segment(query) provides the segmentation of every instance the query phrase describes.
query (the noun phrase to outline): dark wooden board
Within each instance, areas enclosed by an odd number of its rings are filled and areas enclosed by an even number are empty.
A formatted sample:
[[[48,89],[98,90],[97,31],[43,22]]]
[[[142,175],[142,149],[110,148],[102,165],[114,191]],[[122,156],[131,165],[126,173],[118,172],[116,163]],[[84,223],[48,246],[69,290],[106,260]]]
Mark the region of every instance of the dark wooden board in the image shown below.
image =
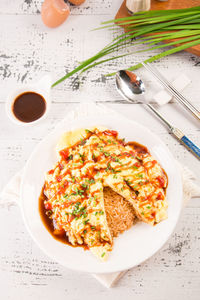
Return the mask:
[[[200,6],[200,0],[170,0],[163,2],[155,0],[151,0],[151,10],[159,10],[176,9],[187,8],[189,7]],[[126,0],[124,0],[115,18],[121,18],[129,16],[129,15],[128,11],[126,7]],[[200,45],[196,45],[196,46],[187,49],[184,51],[187,51],[196,55],[200,56]]]

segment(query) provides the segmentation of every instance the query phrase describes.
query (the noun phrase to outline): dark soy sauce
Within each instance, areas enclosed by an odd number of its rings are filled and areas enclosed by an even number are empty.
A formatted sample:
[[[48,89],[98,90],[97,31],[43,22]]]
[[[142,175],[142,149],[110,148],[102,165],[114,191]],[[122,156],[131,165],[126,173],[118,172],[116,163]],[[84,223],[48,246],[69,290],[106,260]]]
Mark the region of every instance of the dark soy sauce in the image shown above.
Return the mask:
[[[48,199],[47,198],[44,193],[44,190],[45,186],[43,186],[39,199],[39,210],[40,216],[44,225],[48,231],[53,237],[55,239],[70,246],[75,247],[81,247],[85,249],[83,250],[87,250],[88,249],[87,245],[83,244],[82,245],[78,244],[76,245],[72,245],[68,239],[68,238],[65,231],[60,230],[55,230],[53,222],[53,220],[49,218],[50,217],[46,214],[48,213],[46,209],[45,208],[44,201]]]
[[[46,107],[46,102],[44,98],[39,94],[34,92],[25,92],[16,97],[14,101],[12,110],[16,118],[21,121],[27,123],[32,122],[40,118],[45,113]]]

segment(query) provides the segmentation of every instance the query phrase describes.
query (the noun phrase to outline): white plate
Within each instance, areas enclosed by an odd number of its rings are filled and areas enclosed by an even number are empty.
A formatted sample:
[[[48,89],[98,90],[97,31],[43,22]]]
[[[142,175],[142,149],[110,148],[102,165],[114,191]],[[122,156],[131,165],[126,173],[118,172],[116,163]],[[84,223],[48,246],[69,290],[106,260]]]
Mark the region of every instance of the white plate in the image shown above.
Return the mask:
[[[182,186],[181,177],[175,161],[165,144],[153,133],[143,126],[124,117],[120,118],[113,116],[94,115],[91,117],[78,118],[78,120],[68,122],[63,129],[57,128],[40,143],[32,154],[25,167],[21,189],[21,205],[25,223],[33,239],[44,252],[50,257],[66,267],[76,270],[97,273],[106,273],[124,270],[135,266],[141,263],[150,257],[160,249],[168,239],[173,231],[178,220],[182,204]],[[126,141],[136,141],[148,147],[151,153],[161,164],[168,176],[169,182],[167,193],[167,198],[169,203],[168,214],[168,219],[153,227],[149,225],[142,223],[137,224],[114,240],[114,247],[109,257],[107,262],[101,262],[88,251],[85,251],[81,248],[74,248],[55,240],[46,229],[41,221],[38,209],[38,200],[44,181],[44,173],[51,168],[56,161],[55,152],[55,146],[59,137],[63,132],[78,128],[86,128],[100,125],[119,131],[119,136],[126,138]]]

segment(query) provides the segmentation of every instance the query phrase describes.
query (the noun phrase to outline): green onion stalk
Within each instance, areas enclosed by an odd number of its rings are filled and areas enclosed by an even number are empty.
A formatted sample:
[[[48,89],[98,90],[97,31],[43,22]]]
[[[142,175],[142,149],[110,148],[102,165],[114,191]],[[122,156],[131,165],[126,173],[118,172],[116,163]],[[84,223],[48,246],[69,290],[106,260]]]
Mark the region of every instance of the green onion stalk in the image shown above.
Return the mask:
[[[126,29],[124,33],[117,36],[107,45],[103,49],[93,56],[80,63],[77,67],[55,82],[52,86],[53,87],[77,73],[82,73],[96,66],[134,53],[152,51],[152,50],[161,49],[165,47],[174,46],[168,50],[165,50],[145,60],[144,62],[153,62],[166,56],[200,44],[200,6],[190,8],[170,10],[155,10],[135,13],[134,15],[123,18],[111,20],[101,23],[101,26],[94,30],[105,29],[116,30],[116,27],[120,26],[124,26]],[[146,48],[144,50],[136,51],[129,51],[122,54],[118,54],[125,48],[140,44],[144,44]],[[142,67],[142,62],[128,68],[128,70],[132,71]],[[117,72],[113,72],[105,76],[113,76]],[[111,57],[106,57],[111,54]]]

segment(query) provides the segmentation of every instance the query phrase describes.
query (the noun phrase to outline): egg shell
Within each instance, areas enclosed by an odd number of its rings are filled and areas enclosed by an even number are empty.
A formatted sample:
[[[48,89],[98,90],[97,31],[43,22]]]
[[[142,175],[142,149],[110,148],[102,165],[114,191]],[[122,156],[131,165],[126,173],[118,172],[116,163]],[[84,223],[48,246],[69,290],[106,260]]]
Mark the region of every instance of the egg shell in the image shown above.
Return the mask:
[[[43,23],[47,26],[51,28],[54,28],[60,26],[68,17],[70,13],[70,11],[69,6],[63,1],[65,0],[45,0],[42,6],[41,15]]]

